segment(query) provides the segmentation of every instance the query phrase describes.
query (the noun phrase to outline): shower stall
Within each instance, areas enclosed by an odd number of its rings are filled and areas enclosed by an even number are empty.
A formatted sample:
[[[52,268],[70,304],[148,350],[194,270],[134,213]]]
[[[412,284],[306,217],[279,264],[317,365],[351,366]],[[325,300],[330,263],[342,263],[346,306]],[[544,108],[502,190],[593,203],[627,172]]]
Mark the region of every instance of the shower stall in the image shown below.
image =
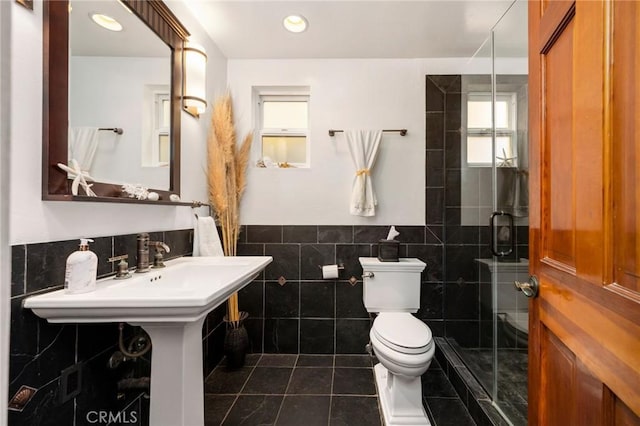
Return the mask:
[[[491,404],[509,424],[527,425],[527,371],[528,299],[514,287],[514,281],[526,281],[528,277],[528,120],[527,1],[516,0],[495,26],[469,62],[464,73],[457,76],[427,76],[427,85],[435,85],[443,94],[443,218],[443,331],[445,345],[452,349],[489,397]],[[430,101],[427,86],[427,110]],[[429,168],[426,183],[429,191]]]

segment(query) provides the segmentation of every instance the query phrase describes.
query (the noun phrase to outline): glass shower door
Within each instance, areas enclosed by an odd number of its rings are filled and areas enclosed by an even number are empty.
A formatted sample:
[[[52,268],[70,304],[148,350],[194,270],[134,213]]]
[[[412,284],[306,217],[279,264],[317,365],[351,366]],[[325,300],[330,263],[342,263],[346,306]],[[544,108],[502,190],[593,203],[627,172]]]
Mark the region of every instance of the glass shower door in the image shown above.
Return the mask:
[[[511,425],[527,425],[527,377],[528,299],[514,288],[514,280],[526,281],[528,277],[528,113],[527,6],[526,0],[516,0],[494,28],[489,37],[479,48],[458,80],[449,76],[432,76],[444,91],[444,210],[443,214],[444,232],[444,296],[443,311],[445,341],[454,350],[491,398],[495,407]]]
[[[446,267],[445,300],[445,332],[449,343],[485,389],[491,389],[495,379],[495,373],[492,354],[493,346],[491,292],[490,282],[482,283],[484,262],[490,261],[491,257],[483,240],[487,239],[487,230],[486,214],[492,211],[492,127],[491,123],[492,81],[491,39],[487,38],[467,64],[466,69],[460,80],[460,93],[456,99],[461,118],[455,130],[447,133],[445,156],[446,175],[445,186],[445,248]]]
[[[492,254],[492,285],[494,313],[493,366],[496,380],[493,384],[492,395],[494,403],[511,423],[518,426],[527,424],[527,378],[528,300],[523,293],[515,290],[514,281],[527,281],[528,277],[528,119],[527,1],[517,0],[493,29],[493,93],[494,119],[493,212],[490,218],[490,243]]]

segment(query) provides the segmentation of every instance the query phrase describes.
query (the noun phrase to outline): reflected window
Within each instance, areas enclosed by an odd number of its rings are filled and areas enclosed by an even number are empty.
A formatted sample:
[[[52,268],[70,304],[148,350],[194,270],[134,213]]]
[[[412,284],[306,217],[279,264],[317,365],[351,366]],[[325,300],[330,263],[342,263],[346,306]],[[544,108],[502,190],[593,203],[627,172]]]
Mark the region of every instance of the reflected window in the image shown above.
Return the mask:
[[[153,140],[154,140],[152,154],[154,162],[157,166],[168,166],[170,161],[170,141],[169,137],[170,127],[170,118],[171,110],[170,95],[167,93],[159,93],[155,95],[155,103],[154,101],[155,113],[154,133]]]
[[[301,167],[309,167],[309,139],[308,135],[309,113],[309,95],[275,94],[260,94],[259,99],[259,132],[261,143],[261,151],[262,159],[265,163]]]
[[[467,164],[471,166],[492,166],[492,106],[490,93],[469,93],[467,97],[467,125],[466,152]],[[495,110],[495,132],[496,138],[495,159],[497,167],[517,167],[517,140],[516,135],[517,99],[515,93],[498,93],[496,97]]]

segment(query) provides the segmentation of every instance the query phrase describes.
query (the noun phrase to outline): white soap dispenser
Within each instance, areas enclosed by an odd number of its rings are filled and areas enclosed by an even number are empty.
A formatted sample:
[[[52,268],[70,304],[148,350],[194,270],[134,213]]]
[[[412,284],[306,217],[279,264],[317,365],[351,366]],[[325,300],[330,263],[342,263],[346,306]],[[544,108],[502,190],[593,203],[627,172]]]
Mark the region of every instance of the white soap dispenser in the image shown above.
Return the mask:
[[[65,281],[65,292],[72,294],[83,293],[93,291],[96,287],[97,265],[97,255],[89,250],[89,243],[94,241],[90,239],[80,239],[80,245],[78,250],[69,255],[66,262]]]

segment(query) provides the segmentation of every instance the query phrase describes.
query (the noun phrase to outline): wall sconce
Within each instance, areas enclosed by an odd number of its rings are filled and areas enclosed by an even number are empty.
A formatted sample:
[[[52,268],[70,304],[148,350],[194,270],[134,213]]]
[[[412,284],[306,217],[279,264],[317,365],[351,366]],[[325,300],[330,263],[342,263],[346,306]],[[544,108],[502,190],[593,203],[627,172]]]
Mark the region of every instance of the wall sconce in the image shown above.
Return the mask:
[[[207,105],[206,96],[206,65],[207,57],[203,47],[193,43],[186,42],[183,51],[183,106],[184,110],[195,117],[197,117],[206,110]]]

